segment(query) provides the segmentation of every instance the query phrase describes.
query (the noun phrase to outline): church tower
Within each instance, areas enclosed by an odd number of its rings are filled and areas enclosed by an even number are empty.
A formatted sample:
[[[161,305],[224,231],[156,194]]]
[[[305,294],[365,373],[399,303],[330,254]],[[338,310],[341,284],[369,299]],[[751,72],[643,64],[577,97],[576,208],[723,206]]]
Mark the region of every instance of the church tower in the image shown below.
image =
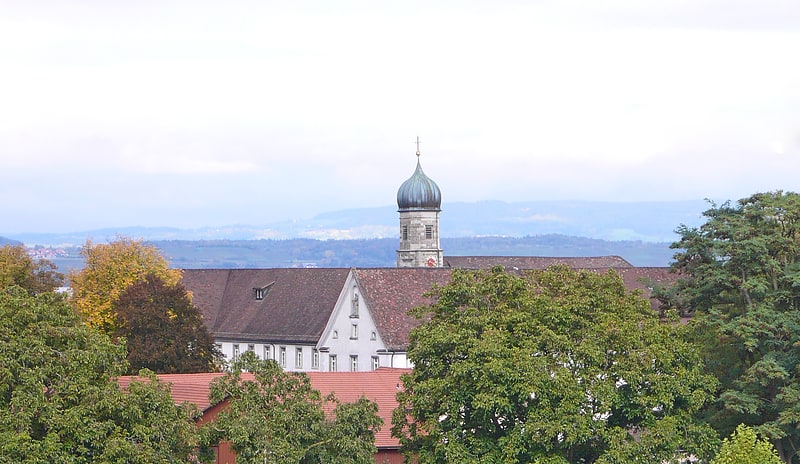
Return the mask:
[[[443,252],[440,245],[439,224],[439,216],[441,209],[441,191],[435,182],[423,173],[420,163],[419,139],[417,137],[417,164],[416,169],[412,176],[401,185],[397,193],[397,201],[400,223],[400,245],[397,251],[397,267],[439,267],[443,265]]]

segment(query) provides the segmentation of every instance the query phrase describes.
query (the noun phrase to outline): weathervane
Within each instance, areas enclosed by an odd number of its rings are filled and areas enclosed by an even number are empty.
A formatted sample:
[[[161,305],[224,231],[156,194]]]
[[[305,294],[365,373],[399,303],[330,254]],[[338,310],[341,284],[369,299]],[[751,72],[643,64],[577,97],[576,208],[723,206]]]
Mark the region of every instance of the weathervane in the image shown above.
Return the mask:
[[[420,157],[420,148],[419,150],[420,141],[418,135],[416,138],[416,145],[417,149],[416,152],[416,156]]]

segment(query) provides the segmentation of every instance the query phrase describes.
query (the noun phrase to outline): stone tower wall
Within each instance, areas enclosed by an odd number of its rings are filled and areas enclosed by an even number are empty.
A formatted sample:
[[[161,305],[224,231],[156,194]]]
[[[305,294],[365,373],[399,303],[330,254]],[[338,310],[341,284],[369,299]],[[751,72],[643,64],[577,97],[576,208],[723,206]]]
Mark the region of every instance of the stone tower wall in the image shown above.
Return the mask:
[[[439,210],[414,210],[412,211],[400,211],[400,245],[397,251],[397,267],[440,267],[443,263],[443,253],[440,245],[439,228]]]

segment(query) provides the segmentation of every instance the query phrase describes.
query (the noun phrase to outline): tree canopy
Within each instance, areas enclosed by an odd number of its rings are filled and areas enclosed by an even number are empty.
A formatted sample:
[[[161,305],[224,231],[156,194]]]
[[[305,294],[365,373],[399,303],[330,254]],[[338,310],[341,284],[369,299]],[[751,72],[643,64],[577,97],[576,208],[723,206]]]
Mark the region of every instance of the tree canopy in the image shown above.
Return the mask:
[[[63,284],[64,278],[63,274],[57,272],[55,264],[47,260],[33,260],[22,245],[5,245],[0,248],[0,288],[15,286],[20,286],[32,294],[52,291]]]
[[[733,433],[730,438],[725,438],[719,451],[710,464],[781,464],[781,461],[776,452],[773,446],[768,440],[762,439],[758,439],[756,432],[743,424],[740,424]]]
[[[159,373],[183,373],[206,372],[218,370],[221,358],[213,339],[203,322],[202,315],[197,307],[193,305],[185,288],[181,282],[169,287],[160,277],[151,274],[128,287],[120,296],[116,305],[117,319],[116,337],[125,338],[128,351],[127,359],[130,365],[129,369],[132,374],[143,368]]]
[[[210,398],[214,404],[227,400],[228,404],[220,413],[215,421],[204,427],[209,444],[227,439],[236,453],[238,463],[249,464],[276,462],[291,464],[362,464],[373,463],[376,450],[374,443],[376,431],[380,428],[382,421],[377,415],[377,405],[363,397],[355,403],[339,403],[333,395],[322,399],[320,392],[312,388],[308,376],[302,373],[286,373],[274,360],[260,360],[251,352],[246,352],[233,362],[231,371],[212,383]],[[244,376],[243,371],[250,372],[251,377]]]
[[[682,276],[665,301],[675,307],[691,308],[696,314],[693,323],[699,340],[705,343],[704,354],[708,368],[721,380],[720,399],[707,410],[709,421],[725,436],[741,423],[751,425],[760,434],[772,440],[784,462],[799,462],[800,432],[800,275],[800,194],[778,191],[755,194],[736,203],[713,204],[704,214],[706,222],[698,228],[679,227],[680,240],[671,245],[678,250],[672,266]]]
[[[168,388],[151,378],[131,385],[127,393],[121,391],[113,378],[125,372],[124,348],[82,323],[62,297],[53,292],[32,296],[19,287],[0,289],[0,368],[0,462],[27,463],[59,462],[68,463],[123,462],[129,463],[196,462],[197,434],[190,410],[173,405]]]
[[[403,380],[404,390],[397,396],[400,404],[393,417],[393,434],[400,438],[405,452],[423,463],[469,462],[544,463],[649,463],[670,461],[679,450],[707,457],[716,447],[716,433],[693,416],[711,396],[716,379],[705,374],[697,348],[684,340],[683,325],[661,322],[642,295],[627,292],[619,276],[612,271],[602,274],[556,267],[543,271],[534,271],[516,275],[497,268],[487,271],[454,270],[450,284],[433,289],[434,304],[414,310],[423,322],[411,332],[408,356],[415,368]]]
[[[168,285],[177,284],[181,278],[180,270],[169,268],[169,263],[156,248],[139,241],[119,236],[115,241],[105,244],[97,244],[87,241],[82,251],[85,261],[85,267],[81,270],[70,274],[70,281],[73,291],[72,301],[77,311],[82,314],[89,325],[98,328],[108,334],[114,333],[118,323],[115,308],[121,294],[131,285],[151,274],[160,278]]]

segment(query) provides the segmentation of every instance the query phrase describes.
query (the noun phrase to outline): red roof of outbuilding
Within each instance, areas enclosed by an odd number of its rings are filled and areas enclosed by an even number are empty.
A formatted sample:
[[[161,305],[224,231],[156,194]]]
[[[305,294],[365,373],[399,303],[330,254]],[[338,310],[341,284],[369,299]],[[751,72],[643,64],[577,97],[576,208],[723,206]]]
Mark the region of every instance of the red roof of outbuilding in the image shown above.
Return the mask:
[[[410,369],[380,368],[374,371],[364,372],[306,372],[314,389],[319,390],[323,397],[333,392],[339,401],[351,403],[364,396],[378,405],[378,414],[385,422],[376,435],[376,447],[381,448],[395,448],[399,446],[398,440],[390,436],[392,411],[397,407],[396,395],[402,385],[400,378],[402,374],[410,372]],[[157,376],[161,382],[170,385],[173,401],[177,404],[188,403],[195,404],[203,413],[213,405],[208,400],[211,381],[226,374],[219,372],[214,373],[180,374],[161,374]],[[138,377],[132,376],[118,377],[118,384],[124,389]],[[243,373],[243,378],[249,380],[253,378],[251,374]]]

